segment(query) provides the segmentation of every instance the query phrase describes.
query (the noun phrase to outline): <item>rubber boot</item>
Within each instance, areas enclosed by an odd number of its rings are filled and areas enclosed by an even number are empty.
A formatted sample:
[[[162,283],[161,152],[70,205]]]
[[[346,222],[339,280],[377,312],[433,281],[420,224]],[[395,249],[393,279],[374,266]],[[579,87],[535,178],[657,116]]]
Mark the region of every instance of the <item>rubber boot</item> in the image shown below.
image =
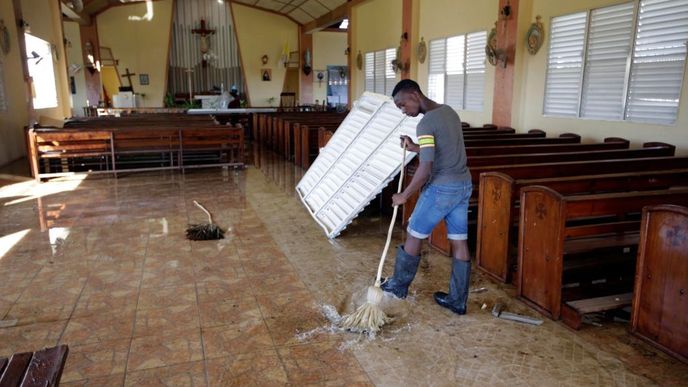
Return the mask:
[[[442,292],[438,292],[434,293],[434,300],[441,306],[449,309],[455,313],[463,316],[466,312],[467,300],[470,281],[471,261],[464,261],[453,258],[452,269],[449,284],[449,294]]]
[[[413,280],[418,268],[420,260],[420,256],[415,256],[408,254],[404,249],[402,244],[397,247],[397,253],[395,263],[394,275],[386,280],[381,286],[382,290],[389,292],[402,299],[406,298],[408,292],[408,288]]]

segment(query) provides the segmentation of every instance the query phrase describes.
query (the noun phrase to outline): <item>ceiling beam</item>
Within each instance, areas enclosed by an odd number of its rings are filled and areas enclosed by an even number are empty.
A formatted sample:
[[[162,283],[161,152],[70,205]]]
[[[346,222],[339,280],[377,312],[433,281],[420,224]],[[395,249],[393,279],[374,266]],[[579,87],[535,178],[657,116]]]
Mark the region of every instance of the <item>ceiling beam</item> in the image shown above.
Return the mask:
[[[302,26],[302,24],[288,14],[277,11],[270,9],[254,5],[247,4],[239,1],[234,0],[230,0],[230,3],[244,6],[255,9],[274,14],[286,17],[287,18],[298,25],[298,26]]]
[[[91,19],[89,15],[83,11],[79,12],[75,11],[71,6],[71,2],[68,0],[61,0],[61,12],[65,15],[67,19],[77,22],[81,25],[90,25]]]
[[[349,4],[348,3],[340,6],[329,12],[324,14],[316,19],[308,23],[303,26],[303,30],[305,34],[310,34],[318,31],[328,27],[335,23],[339,22],[347,17]]]

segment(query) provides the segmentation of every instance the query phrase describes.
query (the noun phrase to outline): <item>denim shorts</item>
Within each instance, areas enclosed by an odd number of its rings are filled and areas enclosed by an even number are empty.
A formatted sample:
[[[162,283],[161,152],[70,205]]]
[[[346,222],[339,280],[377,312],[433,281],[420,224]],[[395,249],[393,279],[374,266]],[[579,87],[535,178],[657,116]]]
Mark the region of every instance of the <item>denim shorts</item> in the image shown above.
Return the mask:
[[[445,220],[449,240],[466,240],[468,232],[467,217],[468,204],[472,193],[472,184],[470,180],[446,184],[429,184],[422,191],[411,216],[407,230],[410,235],[419,239],[424,239],[431,235],[433,229],[441,220]]]

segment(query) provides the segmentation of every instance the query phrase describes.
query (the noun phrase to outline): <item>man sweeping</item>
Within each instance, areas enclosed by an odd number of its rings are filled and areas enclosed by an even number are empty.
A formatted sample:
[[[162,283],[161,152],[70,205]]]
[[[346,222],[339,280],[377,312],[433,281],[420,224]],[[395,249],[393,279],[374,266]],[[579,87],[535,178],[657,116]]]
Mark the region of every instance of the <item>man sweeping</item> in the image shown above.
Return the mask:
[[[402,146],[419,154],[419,166],[411,182],[403,192],[393,195],[393,206],[404,204],[412,194],[422,188],[422,191],[411,216],[407,230],[408,236],[404,245],[398,246],[393,276],[381,285],[382,289],[404,299],[417,271],[420,260],[420,251],[422,240],[428,238],[434,228],[441,220],[445,220],[453,257],[448,293],[442,292],[434,292],[434,299],[441,306],[461,315],[465,314],[468,294],[471,265],[467,241],[467,210],[472,191],[471,176],[468,169],[462,129],[460,118],[454,109],[447,105],[439,104],[425,96],[416,82],[411,80],[402,80],[395,87],[392,94],[395,104],[406,115],[414,117],[421,113],[425,114],[417,126],[418,145],[407,136],[402,136]]]

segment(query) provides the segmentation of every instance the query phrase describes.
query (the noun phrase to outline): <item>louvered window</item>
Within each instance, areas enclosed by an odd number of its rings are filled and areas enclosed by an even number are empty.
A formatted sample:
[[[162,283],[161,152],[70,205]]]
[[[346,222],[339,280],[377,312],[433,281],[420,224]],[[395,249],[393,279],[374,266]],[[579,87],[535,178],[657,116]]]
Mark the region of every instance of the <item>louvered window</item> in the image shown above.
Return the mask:
[[[375,88],[375,82],[374,84],[375,77],[375,73],[374,52],[370,52],[365,54],[365,91],[369,91],[374,92]]]
[[[620,120],[623,116],[625,71],[627,63],[628,53],[630,52],[633,32],[633,2],[599,9],[591,11],[582,95],[581,116],[587,118]]]
[[[365,91],[370,91],[391,96],[393,89],[396,84],[396,75],[393,70],[390,62],[396,58],[396,50],[392,48],[389,49],[365,53]]]
[[[676,121],[687,53],[688,35],[688,2],[684,0],[647,0],[640,3],[634,50],[631,67],[625,119],[635,121],[672,124]]]
[[[684,0],[641,0],[554,18],[551,23],[550,44],[544,106],[544,114],[548,115],[672,124],[676,121],[685,66],[688,37],[688,3]]]
[[[483,111],[485,72],[485,56],[486,32],[483,31],[469,34],[433,40],[430,43],[428,97],[439,103],[444,103],[456,109],[463,110]]]
[[[551,23],[550,44],[546,82],[544,114],[562,116],[578,116],[580,91],[583,63],[583,55],[587,15],[585,12],[554,18]]]
[[[466,64],[465,110],[474,111],[482,111],[484,98],[485,73],[486,69],[485,60],[485,49],[487,38],[487,32],[481,32],[467,34]]]

